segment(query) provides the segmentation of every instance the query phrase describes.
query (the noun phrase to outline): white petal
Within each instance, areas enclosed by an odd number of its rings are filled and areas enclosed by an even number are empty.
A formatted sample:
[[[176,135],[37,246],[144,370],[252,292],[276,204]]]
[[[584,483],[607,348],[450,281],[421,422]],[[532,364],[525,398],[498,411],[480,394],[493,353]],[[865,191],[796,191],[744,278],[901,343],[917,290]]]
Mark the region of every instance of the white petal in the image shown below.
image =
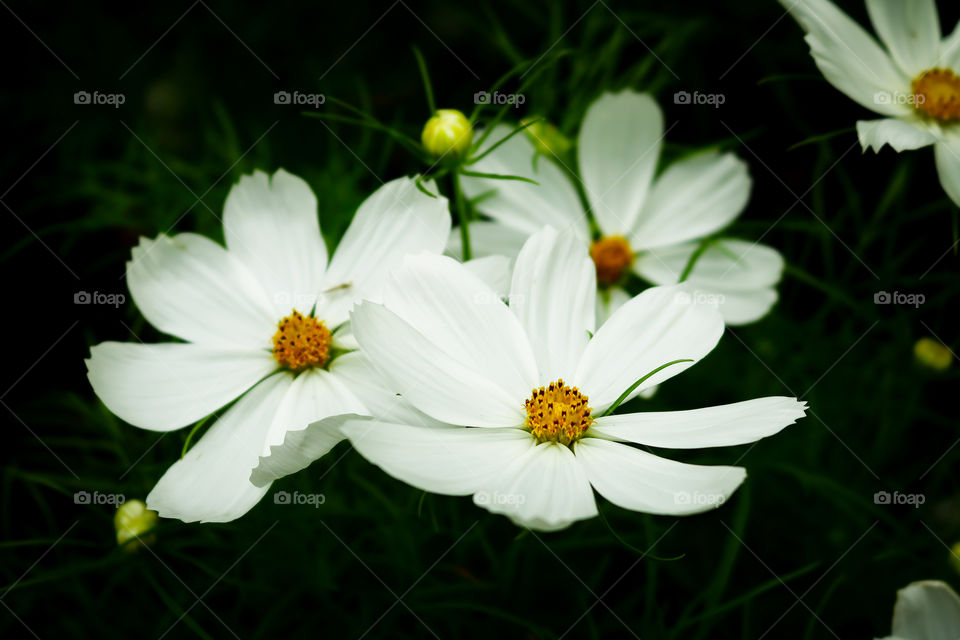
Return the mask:
[[[651,446],[684,449],[736,445],[753,442],[776,433],[805,415],[806,404],[789,397],[766,397],[732,404],[685,411],[636,413],[598,418],[590,427],[591,434],[622,441],[627,441]]]
[[[583,438],[574,445],[574,453],[583,466],[592,485],[607,500],[625,509],[661,515],[686,515],[706,511],[721,506],[746,478],[746,471],[741,467],[691,465],[662,458],[630,446],[595,438]]]
[[[524,422],[523,397],[509,394],[495,382],[473,368],[458,361],[391,311],[378,304],[366,302],[355,307],[351,315],[351,324],[361,347],[377,368],[386,376],[388,385],[396,389],[419,410],[438,420],[456,425],[502,427],[517,426]]]
[[[956,640],[960,635],[960,599],[954,590],[942,581],[926,580],[913,583],[898,591],[893,618],[893,635],[910,640]]]
[[[597,326],[601,326],[622,306],[631,299],[631,295],[626,291],[618,286],[598,290],[596,298],[596,322]]]
[[[758,320],[768,313],[778,297],[774,286],[781,278],[784,262],[779,252],[765,245],[732,239],[723,239],[713,243],[699,256],[687,280],[695,298],[716,302],[728,325],[740,325]],[[655,284],[672,284],[682,274],[698,245],[693,243],[643,253],[638,256],[633,269],[643,278]]]
[[[468,226],[472,256],[475,258],[493,255],[503,255],[512,259],[516,257],[529,235],[529,231],[519,230],[496,221],[473,221]],[[461,231],[459,227],[455,227],[451,232],[447,247],[445,252],[461,261],[463,256]]]
[[[569,230],[560,234],[548,227],[532,236],[521,251],[514,269],[510,297],[510,308],[519,319],[528,337],[537,361],[540,381],[552,381],[562,378],[569,379],[574,373],[588,341],[595,328],[596,282],[596,268],[580,238]]]
[[[467,197],[472,200],[477,199],[476,210],[510,227],[532,233],[547,225],[559,228],[572,227],[587,235],[587,221],[576,190],[568,177],[560,167],[548,158],[537,154],[533,145],[522,131],[511,138],[469,169],[477,172],[519,176],[534,180],[537,184],[518,181],[464,176],[460,183]],[[483,150],[505,137],[513,128],[499,124],[491,133],[484,145]]]
[[[950,35],[944,38],[941,43],[937,67],[948,68],[954,70],[960,70],[960,21],[958,21]]]
[[[329,304],[323,311],[335,324],[345,320],[353,303],[362,299],[379,301],[387,274],[400,265],[405,255],[423,252],[442,253],[449,235],[451,222],[446,198],[429,196],[417,189],[415,179],[407,177],[393,180],[383,185],[362,203],[336,250],[324,279],[324,286]],[[434,187],[427,183],[427,189],[435,191]]]
[[[704,289],[749,291],[774,285],[780,280],[785,262],[780,253],[771,247],[762,244],[729,238],[714,241],[698,258],[688,277],[690,283]],[[698,242],[646,252],[637,256],[633,267],[638,275],[652,283],[659,285],[676,283],[698,247]]]
[[[880,38],[904,73],[911,77],[937,66],[941,34],[938,14],[935,0],[866,0],[867,9],[872,23]]]
[[[654,183],[649,197],[629,238],[631,246],[635,251],[672,245],[707,236],[725,227],[739,215],[748,201],[751,187],[747,164],[732,153],[705,152],[701,153],[672,164]]]
[[[368,413],[381,421],[419,426],[448,426],[431,418],[414,407],[401,396],[398,389],[391,386],[387,378],[379,372],[362,351],[342,355],[334,361],[331,369],[339,380],[343,382],[357,398],[361,400]]]
[[[651,95],[627,91],[616,93],[605,93],[589,107],[582,123],[578,141],[578,161],[587,198],[598,224],[604,235],[627,235],[633,228],[646,199],[661,150],[663,134],[663,114]]]
[[[507,462],[520,458],[536,444],[533,438],[521,429],[430,428],[368,420],[347,422],[342,428],[354,447],[368,460],[395,478],[423,490],[446,495],[468,495],[488,484]]]
[[[638,380],[660,366],[679,359],[693,360],[672,365],[650,377],[633,392],[630,397],[681,372],[709,353],[717,343],[723,331],[723,320],[715,306],[700,303],[684,285],[648,289],[624,305],[600,328],[588,345],[573,381],[588,395],[591,405],[597,414],[609,407],[619,396]]]
[[[390,284],[384,292],[384,304],[442,351],[499,386],[522,404],[522,399],[528,397],[532,388],[539,385],[535,358],[522,325],[494,291],[461,264],[448,257],[424,254],[408,257],[403,266],[392,274]]]
[[[305,468],[328,453],[340,442],[345,439],[341,429],[346,422],[353,420],[366,420],[370,417],[359,414],[348,413],[334,415],[310,424],[303,429],[287,432],[282,443],[270,447],[269,452],[259,458],[259,463],[250,473],[250,482],[259,487],[268,486],[275,480],[297,472]]]
[[[91,356],[86,362],[90,382],[95,392],[109,410],[130,424],[150,430],[167,431],[183,427],[209,415],[242,394],[259,380],[276,370],[277,366],[269,352],[229,350],[182,343],[146,344],[107,342],[92,347]]]
[[[282,317],[288,315],[294,307],[305,314],[312,309],[320,289],[320,282],[327,264],[327,251],[320,230],[317,211],[317,200],[308,184],[300,178],[280,169],[271,176],[261,171],[242,177],[229,193],[225,204],[223,220],[226,245],[257,277],[272,299],[275,311]]]
[[[817,65],[827,80],[836,88],[868,109],[884,115],[909,115],[913,109],[904,101],[896,98],[912,94],[910,83],[911,78],[896,67],[890,57],[866,31],[828,0],[780,0],[807,33],[806,40]]]
[[[779,296],[775,288],[766,288],[749,291],[727,290],[708,291],[698,290],[697,295],[716,298],[725,323],[729,326],[741,326],[755,322],[766,316],[777,302]]]
[[[508,296],[509,292],[512,272],[511,267],[511,259],[503,255],[489,255],[481,258],[475,258],[464,263],[464,267],[483,282],[500,297],[504,298]]]
[[[960,207],[960,133],[951,133],[935,144],[934,149],[937,170],[941,185],[946,193],[956,205]]]
[[[875,120],[857,122],[857,131],[860,143],[864,151],[871,147],[877,153],[887,143],[897,152],[917,149],[933,144],[936,140],[936,136],[928,130],[917,125],[910,121],[897,118],[884,118]]]
[[[300,373],[293,381],[270,426],[263,446],[262,455],[269,455],[271,446],[282,444],[286,435],[289,431],[301,431],[311,424],[330,416],[349,413],[366,414],[366,408],[343,382],[334,374],[336,359],[329,370],[315,369]]]
[[[250,482],[251,471],[257,464],[268,429],[291,381],[291,376],[286,373],[279,373],[263,381],[246,394],[209,428],[200,440],[178,461],[167,471],[147,497],[147,507],[156,511],[163,517],[177,518],[186,522],[227,522],[242,516],[262,498],[269,486],[257,487]]]
[[[590,483],[583,468],[568,446],[553,443],[542,443],[526,452],[521,458],[513,460],[504,459],[505,469],[490,483],[474,495],[474,503],[490,511],[506,515],[518,526],[545,531],[553,531],[565,528],[576,521],[591,518],[597,515],[597,509]]]
[[[214,346],[268,348],[279,317],[274,312],[270,299],[252,274],[238,259],[212,240],[196,234],[184,233],[172,238],[162,235],[153,240],[142,238],[139,246],[133,249],[131,259],[127,266],[127,280],[134,302],[150,323],[163,332],[190,341]]]

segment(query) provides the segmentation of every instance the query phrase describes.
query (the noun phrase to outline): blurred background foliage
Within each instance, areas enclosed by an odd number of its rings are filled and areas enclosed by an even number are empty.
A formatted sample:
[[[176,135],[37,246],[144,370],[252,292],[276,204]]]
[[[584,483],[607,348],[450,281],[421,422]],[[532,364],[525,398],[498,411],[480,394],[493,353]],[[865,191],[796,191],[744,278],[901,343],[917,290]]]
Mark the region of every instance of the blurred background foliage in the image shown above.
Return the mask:
[[[7,52],[2,100],[4,239],[2,254],[8,347],[2,374],[4,436],[0,518],[0,636],[45,637],[469,637],[497,632],[513,637],[761,638],[870,638],[887,634],[896,589],[916,579],[938,578],[959,585],[947,547],[960,538],[956,392],[959,368],[933,372],[915,363],[912,348],[920,337],[936,337],[956,351],[957,213],[938,187],[931,152],[860,154],[853,123],[873,117],[828,85],[816,70],[797,27],[776,2],[554,2],[234,3],[200,0],[168,4],[11,2],[0,9]],[[666,385],[644,409],[685,409],[772,395],[796,395],[810,402],[810,416],[778,436],[747,447],[667,454],[679,460],[746,465],[749,481],[717,512],[678,520],[626,512],[601,501],[602,517],[554,534],[529,534],[459,498],[431,496],[393,481],[342,444],[323,460],[274,486],[278,490],[324,493],[322,507],[277,505],[269,497],[238,523],[200,526],[162,520],[154,547],[134,553],[116,549],[110,505],[75,505],[75,491],[118,493],[141,499],[179,454],[188,430],[161,435],[132,428],[110,415],[90,391],[83,363],[90,345],[105,340],[161,340],[132,306],[74,305],[75,292],[125,293],[124,264],[139,235],[192,230],[223,239],[218,218],[228,187],[246,171],[284,167],[305,177],[317,193],[324,234],[335,245],[359,202],[385,179],[424,170],[418,160],[381,133],[302,115],[302,108],[273,104],[274,91],[320,92],[358,106],[416,139],[428,114],[412,47],[424,52],[439,106],[471,110],[474,96],[516,65],[545,55],[514,119],[541,114],[573,138],[585,108],[602,91],[630,87],[656,93],[670,127],[665,161],[709,144],[736,151],[749,163],[755,183],[749,207],[730,232],[779,247],[789,262],[777,308],[758,324],[731,330],[706,361]],[[120,108],[72,103],[80,90],[123,93]],[[923,493],[921,507],[874,504],[876,491]],[[723,93],[722,106],[673,104],[674,91]],[[874,305],[877,291],[923,294],[922,306]],[[943,25],[956,24],[960,8],[941,3]],[[866,25],[865,8],[856,0],[839,4]]]

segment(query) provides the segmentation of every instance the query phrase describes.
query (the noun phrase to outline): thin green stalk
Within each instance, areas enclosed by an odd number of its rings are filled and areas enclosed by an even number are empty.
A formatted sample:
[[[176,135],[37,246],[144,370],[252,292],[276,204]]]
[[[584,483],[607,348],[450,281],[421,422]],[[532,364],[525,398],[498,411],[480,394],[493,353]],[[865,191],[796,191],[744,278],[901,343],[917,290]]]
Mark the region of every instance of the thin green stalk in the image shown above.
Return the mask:
[[[452,171],[451,176],[455,200],[455,204],[458,216],[462,243],[463,261],[471,260],[472,254],[469,232],[469,211],[461,188],[459,171]]]

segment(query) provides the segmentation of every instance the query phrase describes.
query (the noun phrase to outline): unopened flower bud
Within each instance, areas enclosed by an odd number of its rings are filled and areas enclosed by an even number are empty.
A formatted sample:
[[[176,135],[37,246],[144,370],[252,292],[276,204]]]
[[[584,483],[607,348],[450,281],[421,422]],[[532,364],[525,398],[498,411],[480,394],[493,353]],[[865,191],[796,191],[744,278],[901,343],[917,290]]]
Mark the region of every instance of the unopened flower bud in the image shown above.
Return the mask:
[[[563,157],[572,147],[571,141],[565,136],[552,124],[542,119],[530,118],[520,120],[523,125],[533,122],[523,130],[533,143],[539,153],[549,156]]]
[[[128,540],[136,539],[125,545],[125,549],[134,550],[142,544],[152,544],[155,539],[154,535],[142,535],[155,528],[159,515],[154,511],[147,509],[146,504],[140,500],[129,500],[119,506],[114,517],[114,522],[118,545],[124,545]]]
[[[918,340],[914,347],[914,355],[918,363],[937,371],[943,371],[949,368],[953,357],[951,351],[945,346],[939,342],[928,337],[923,337]]]
[[[424,127],[421,137],[421,141],[429,153],[437,158],[446,157],[458,159],[464,157],[469,149],[473,134],[472,128],[467,118],[462,112],[452,109],[440,109],[429,119]]]

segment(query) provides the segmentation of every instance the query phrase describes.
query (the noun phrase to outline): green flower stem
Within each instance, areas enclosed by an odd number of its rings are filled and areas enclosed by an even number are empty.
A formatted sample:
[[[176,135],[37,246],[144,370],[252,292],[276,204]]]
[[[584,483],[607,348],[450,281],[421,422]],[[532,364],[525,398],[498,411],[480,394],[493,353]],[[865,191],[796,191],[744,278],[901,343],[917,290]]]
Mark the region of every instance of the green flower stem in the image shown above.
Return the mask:
[[[463,250],[463,261],[471,260],[472,254],[469,232],[469,211],[461,187],[459,170],[455,170],[451,172],[451,179],[453,187],[456,208],[458,216]]]

